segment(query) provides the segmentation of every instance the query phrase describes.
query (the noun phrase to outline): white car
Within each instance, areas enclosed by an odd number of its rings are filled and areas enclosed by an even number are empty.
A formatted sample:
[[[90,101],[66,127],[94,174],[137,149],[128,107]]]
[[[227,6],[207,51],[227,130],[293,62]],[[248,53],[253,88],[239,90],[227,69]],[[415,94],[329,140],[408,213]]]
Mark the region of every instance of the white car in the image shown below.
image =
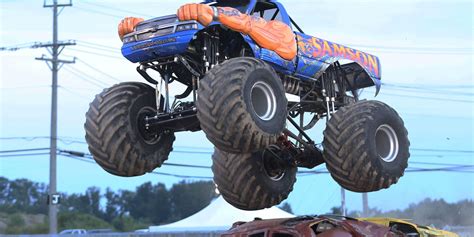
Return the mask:
[[[61,235],[80,235],[87,234],[87,231],[84,229],[66,229],[68,230],[64,230],[59,233]]]

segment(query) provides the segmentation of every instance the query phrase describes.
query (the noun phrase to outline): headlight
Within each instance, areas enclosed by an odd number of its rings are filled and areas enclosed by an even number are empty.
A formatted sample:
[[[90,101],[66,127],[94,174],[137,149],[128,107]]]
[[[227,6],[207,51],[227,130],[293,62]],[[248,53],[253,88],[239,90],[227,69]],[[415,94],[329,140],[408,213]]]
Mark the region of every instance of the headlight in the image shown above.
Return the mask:
[[[124,37],[123,42],[124,44],[132,42],[136,41],[135,40],[134,36],[130,36],[128,37]]]
[[[186,24],[180,25],[178,26],[176,31],[179,32],[179,31],[183,31],[195,29],[198,29],[198,24],[196,23],[192,23],[190,24]]]

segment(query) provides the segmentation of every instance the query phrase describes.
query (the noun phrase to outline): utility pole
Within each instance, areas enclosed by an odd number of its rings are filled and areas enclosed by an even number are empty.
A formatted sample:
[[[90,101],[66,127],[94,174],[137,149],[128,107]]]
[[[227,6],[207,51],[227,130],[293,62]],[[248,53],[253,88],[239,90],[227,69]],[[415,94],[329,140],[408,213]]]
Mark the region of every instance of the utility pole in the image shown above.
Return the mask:
[[[66,4],[58,4],[58,0],[53,0],[53,4],[47,4],[45,0],[43,7],[48,8],[53,8],[53,39],[52,43],[38,43],[32,46],[35,48],[47,48],[52,57],[47,59],[44,55],[41,57],[35,59],[45,61],[52,72],[52,89],[51,120],[50,143],[50,164],[49,187],[48,199],[49,211],[49,234],[57,234],[58,230],[57,225],[57,219],[58,205],[60,201],[60,197],[57,191],[56,154],[57,156],[57,100],[58,78],[58,71],[65,63],[75,63],[75,60],[70,61],[57,59],[59,55],[66,46],[75,45],[75,41],[58,41],[58,15],[60,14],[64,7],[72,6],[72,0],[71,0]]]
[[[369,217],[369,211],[368,198],[368,194],[366,193],[362,193],[363,207],[363,217]]]
[[[342,186],[341,188],[341,214],[342,216],[346,216],[346,205],[345,194],[345,190]]]

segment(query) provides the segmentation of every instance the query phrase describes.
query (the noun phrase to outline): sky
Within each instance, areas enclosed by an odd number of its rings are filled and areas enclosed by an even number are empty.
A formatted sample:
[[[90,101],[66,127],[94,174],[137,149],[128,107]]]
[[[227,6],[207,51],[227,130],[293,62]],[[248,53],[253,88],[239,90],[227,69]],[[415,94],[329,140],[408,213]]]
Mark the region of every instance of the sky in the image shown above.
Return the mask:
[[[364,98],[381,100],[395,108],[403,119],[408,130],[411,143],[410,167],[436,168],[441,166],[427,163],[474,165],[474,143],[473,138],[474,116],[473,47],[473,2],[468,0],[440,1],[399,0],[375,1],[284,0],[283,3],[292,17],[307,34],[356,48],[378,56],[381,60],[383,85],[380,94],[375,99],[372,87],[363,91]],[[77,0],[59,16],[59,38],[63,40],[74,39],[78,45],[66,48],[60,57],[64,59],[77,57],[76,64],[63,66],[59,74],[59,99],[58,148],[87,152],[87,146],[83,143],[85,114],[95,94],[119,81],[144,81],[135,71],[136,64],[127,61],[120,53],[121,43],[116,32],[118,23],[124,16],[137,16],[148,18],[174,13],[179,6],[190,1],[150,0],[127,1],[123,0]],[[45,63],[34,58],[49,53],[44,49],[22,49],[17,51],[0,51],[0,150],[9,150],[48,147],[50,120],[51,73]],[[442,198],[450,202],[474,198],[474,173],[426,172],[421,173],[406,173],[397,184],[388,189],[369,194],[369,206],[383,210],[402,209],[425,198]],[[52,9],[42,8],[43,1],[0,0],[0,47],[33,42],[46,42],[52,39]],[[82,192],[89,186],[131,190],[145,182],[163,182],[169,187],[182,180],[193,181],[198,180],[152,174],[131,178],[115,177],[102,170],[98,165],[58,156],[58,190],[67,193]],[[315,214],[328,212],[331,207],[340,205],[340,188],[328,174],[299,177],[288,200],[296,214]],[[169,162],[211,166],[212,145],[201,132],[178,133]],[[0,175],[10,179],[25,178],[44,183],[48,182],[48,154],[28,157],[0,157]],[[168,166],[155,170],[173,174],[212,177],[209,169],[176,168]],[[347,206],[349,210],[360,210],[362,206],[361,194],[347,192]],[[309,133],[317,141],[322,141],[323,122]],[[172,94],[178,94],[182,88],[172,88]],[[26,137],[29,139],[4,139],[12,137]]]

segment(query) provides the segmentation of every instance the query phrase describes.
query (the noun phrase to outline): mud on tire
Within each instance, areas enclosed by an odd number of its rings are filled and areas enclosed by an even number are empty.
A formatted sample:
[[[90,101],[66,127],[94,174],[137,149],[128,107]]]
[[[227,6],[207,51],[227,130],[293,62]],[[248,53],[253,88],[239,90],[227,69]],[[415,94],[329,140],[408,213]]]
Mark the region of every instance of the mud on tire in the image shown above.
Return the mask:
[[[219,149],[227,152],[240,153],[248,153],[260,150],[275,142],[285,126],[287,113],[287,102],[282,82],[272,67],[260,60],[253,58],[241,57],[228,60],[212,69],[200,82],[197,104],[197,114],[202,129],[206,134],[207,138]]]
[[[270,158],[275,157],[268,157],[269,154],[261,151],[253,153],[234,154],[222,151],[216,148],[212,157],[213,161],[212,170],[214,174],[214,180],[220,193],[226,201],[237,208],[245,210],[257,210],[271,207],[280,203],[288,197],[289,193],[293,190],[293,186],[296,181],[296,167],[288,167],[285,169],[277,171],[271,171],[263,160],[265,157]]]
[[[144,128],[144,115],[151,115],[156,113],[156,106],[155,93],[153,88],[143,83],[131,82],[126,82],[112,86],[96,96],[87,113],[85,122],[86,138],[90,150],[96,162],[105,170],[110,173],[115,175],[128,177],[141,175],[151,171],[162,164],[167,159],[169,154],[172,149],[172,144],[175,138],[172,132],[157,134],[148,134]]]
[[[323,155],[326,165],[332,176],[342,187],[355,192],[369,192],[387,188],[399,180],[407,166],[409,155],[409,142],[406,129],[402,120],[394,109],[379,101],[361,101],[342,108],[333,115],[327,124],[323,143],[324,148]]]

